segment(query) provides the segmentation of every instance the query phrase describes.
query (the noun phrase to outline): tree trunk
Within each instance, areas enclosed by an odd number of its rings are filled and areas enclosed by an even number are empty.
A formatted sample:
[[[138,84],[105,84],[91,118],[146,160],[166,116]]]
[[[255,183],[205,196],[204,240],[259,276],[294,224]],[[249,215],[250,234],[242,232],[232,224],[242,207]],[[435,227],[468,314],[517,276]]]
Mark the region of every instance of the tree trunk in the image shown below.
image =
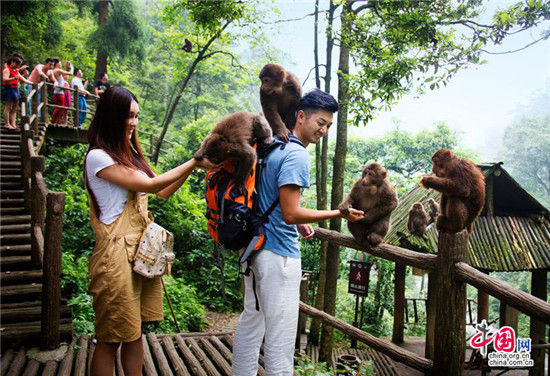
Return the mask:
[[[328,165],[328,134],[322,140],[321,144],[316,143],[316,161],[317,205],[317,210],[323,210],[327,209],[327,187]],[[332,59],[332,51],[334,43],[332,28],[334,12],[337,7],[331,0],[329,8],[327,34],[326,61],[326,69],[324,79],[325,85],[324,92],[330,92],[330,87]],[[326,279],[326,258],[328,245],[328,241],[322,241],[320,247],[319,270],[319,280],[316,294],[315,307],[320,310],[324,310],[324,299]],[[319,345],[319,336],[321,320],[317,318],[313,318],[310,327],[310,336],[309,341],[315,345]],[[327,221],[323,221],[318,224],[323,228],[327,228]],[[316,67],[318,64],[318,60],[316,56]],[[316,76],[320,73],[316,69]],[[316,29],[315,35],[318,34]]]
[[[342,40],[340,48],[338,82],[338,93],[339,109],[337,119],[337,134],[333,172],[331,200],[331,208],[335,210],[343,198],[343,187],[345,168],[345,159],[347,151],[347,132],[349,83],[347,77],[349,70],[349,62],[350,52],[348,47]],[[339,247],[333,244],[329,244],[327,251],[327,266],[325,292],[325,312],[331,315],[335,315],[336,288],[337,283],[339,260]],[[332,358],[333,336],[333,328],[323,324],[321,340],[320,361],[330,361]],[[351,21],[349,15],[351,11],[351,6],[349,2],[344,5],[341,16],[341,35],[345,35],[350,32],[351,26]],[[340,231],[341,227],[341,218],[335,218],[330,221],[330,230]]]
[[[97,51],[96,62],[95,75],[95,79],[98,80],[102,72],[107,72],[107,64],[108,54],[100,49]],[[98,27],[100,27],[106,23],[108,19],[109,4],[109,0],[99,0],[98,3]]]

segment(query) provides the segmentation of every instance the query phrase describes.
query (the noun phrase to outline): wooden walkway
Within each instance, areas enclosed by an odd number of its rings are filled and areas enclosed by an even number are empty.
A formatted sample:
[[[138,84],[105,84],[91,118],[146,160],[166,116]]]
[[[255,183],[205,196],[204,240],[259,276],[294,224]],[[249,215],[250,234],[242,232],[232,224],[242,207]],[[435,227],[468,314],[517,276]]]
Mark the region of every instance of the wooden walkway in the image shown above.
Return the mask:
[[[144,349],[144,361],[143,376],[227,376],[231,375],[233,332],[222,333],[196,333],[162,334],[149,333],[143,337]],[[91,358],[95,346],[91,338],[87,336],[74,337],[68,346],[55,352],[43,353],[37,353],[36,349],[19,348],[18,350],[10,349],[4,349],[0,359],[0,376],[84,376],[89,375]],[[345,353],[357,356],[361,361],[368,360],[373,361],[374,375],[387,376],[398,375],[393,361],[386,356],[374,350],[369,348],[360,350],[346,350]],[[317,361],[318,355],[318,347],[309,346],[306,351],[313,361]],[[115,376],[124,376],[119,354],[116,355]],[[263,351],[262,347],[259,359],[259,376],[265,376]],[[333,356],[334,361],[345,352],[341,350],[335,350]]]

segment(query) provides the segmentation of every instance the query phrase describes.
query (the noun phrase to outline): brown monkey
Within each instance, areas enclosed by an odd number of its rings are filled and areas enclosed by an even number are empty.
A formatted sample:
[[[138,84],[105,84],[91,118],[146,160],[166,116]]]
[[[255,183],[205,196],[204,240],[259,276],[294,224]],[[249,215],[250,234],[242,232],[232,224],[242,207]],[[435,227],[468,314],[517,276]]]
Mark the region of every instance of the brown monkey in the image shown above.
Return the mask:
[[[190,40],[186,38],[184,46],[183,46],[180,48],[186,52],[191,52],[192,50],[193,45],[191,41]]]
[[[427,175],[421,178],[420,185],[441,192],[440,208],[441,212],[436,221],[436,226],[439,231],[455,233],[467,229],[470,234],[473,228],[473,223],[483,208],[485,197],[485,178],[481,170],[470,161],[456,157],[449,149],[439,149],[432,157],[433,167],[432,171],[435,175]]]
[[[274,64],[267,64],[261,70],[259,76],[262,83],[260,89],[260,100],[264,114],[275,135],[284,142],[288,142],[290,132],[294,127],[296,119],[296,113],[302,94],[301,84],[296,76],[290,72],[286,71],[282,66]]]
[[[425,210],[423,205],[419,202],[415,202],[411,207],[408,213],[408,218],[407,227],[410,234],[415,235],[422,236],[426,233],[426,229],[428,224],[428,215]]]
[[[440,213],[440,208],[438,203],[432,198],[431,197],[428,201],[429,211],[428,210],[429,218],[428,225],[435,222],[436,219]]]
[[[248,112],[238,112],[229,115],[220,120],[213,128],[210,133],[203,141],[198,151],[194,154],[194,158],[200,161],[204,158],[206,158],[215,164],[219,164],[229,158],[233,158],[238,162],[238,166],[234,176],[235,185],[242,190],[247,176],[250,172],[256,159],[256,150],[250,145],[254,138],[261,142],[268,144],[272,142],[272,136],[271,129],[265,118],[260,115]]]
[[[369,163],[363,170],[362,177],[355,182],[351,190],[338,208],[342,213],[346,214],[351,207],[365,212],[364,218],[356,222],[348,222],[348,228],[358,243],[367,246],[374,247],[381,243],[384,237],[388,232],[390,228],[390,216],[392,211],[397,207],[398,203],[397,194],[387,179],[387,172],[379,163]]]

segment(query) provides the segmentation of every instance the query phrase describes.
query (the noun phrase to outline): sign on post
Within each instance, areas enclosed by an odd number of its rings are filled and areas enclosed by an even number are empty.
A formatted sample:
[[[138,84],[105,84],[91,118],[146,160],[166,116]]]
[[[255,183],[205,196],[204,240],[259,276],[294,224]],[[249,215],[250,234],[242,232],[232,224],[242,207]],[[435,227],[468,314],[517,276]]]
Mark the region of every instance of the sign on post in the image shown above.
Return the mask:
[[[350,270],[349,277],[348,292],[354,294],[362,296],[368,296],[369,277],[370,271],[372,264],[371,262],[363,262],[354,260],[350,260]]]

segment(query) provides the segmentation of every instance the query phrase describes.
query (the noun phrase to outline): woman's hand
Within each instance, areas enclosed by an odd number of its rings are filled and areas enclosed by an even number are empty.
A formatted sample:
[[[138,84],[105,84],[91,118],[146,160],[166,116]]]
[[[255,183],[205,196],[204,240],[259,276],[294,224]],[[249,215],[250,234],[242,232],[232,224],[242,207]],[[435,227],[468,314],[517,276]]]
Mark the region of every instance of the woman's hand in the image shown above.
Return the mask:
[[[203,159],[199,161],[195,159],[194,160],[196,164],[196,166],[202,169],[207,170],[211,170],[221,165],[219,164],[215,164],[205,158],[203,158]]]

